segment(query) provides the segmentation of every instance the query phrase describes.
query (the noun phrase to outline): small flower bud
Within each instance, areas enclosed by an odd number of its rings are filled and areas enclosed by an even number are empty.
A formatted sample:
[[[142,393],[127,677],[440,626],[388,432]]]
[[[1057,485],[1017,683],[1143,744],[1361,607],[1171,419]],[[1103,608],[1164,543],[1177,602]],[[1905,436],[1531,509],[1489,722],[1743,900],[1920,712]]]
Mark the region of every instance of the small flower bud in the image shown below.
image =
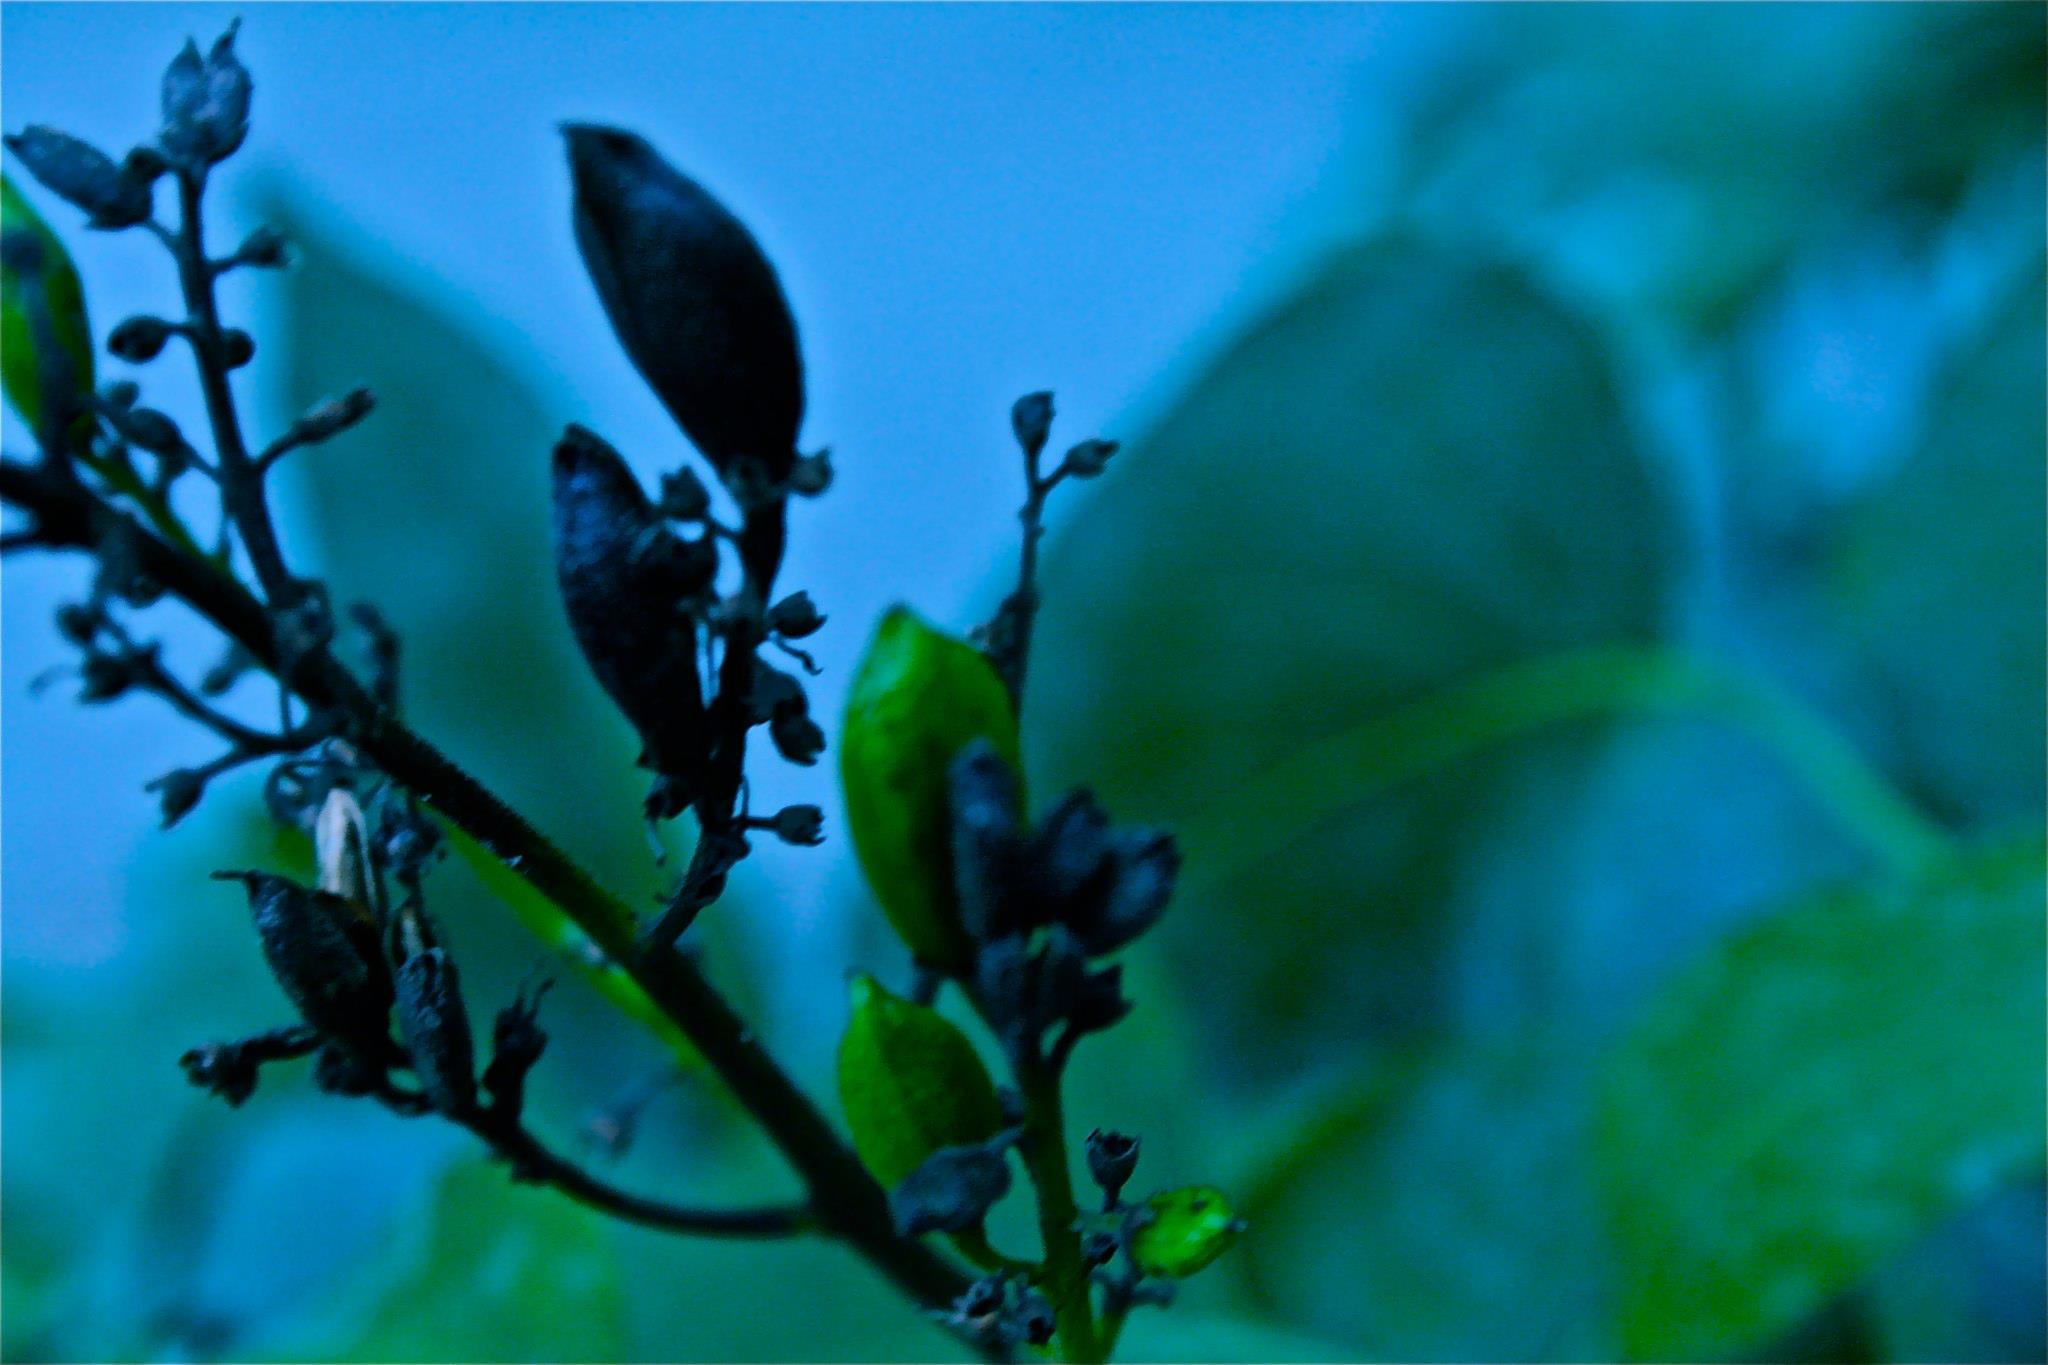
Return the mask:
[[[164,828],[171,828],[186,814],[196,807],[204,792],[205,782],[201,774],[192,769],[177,769],[153,781],[147,788],[158,793]]]
[[[367,388],[358,388],[340,396],[325,400],[304,413],[293,426],[292,433],[298,443],[311,444],[325,441],[357,424],[373,410],[374,395]]]
[[[820,727],[806,715],[793,709],[784,709],[776,714],[769,726],[770,738],[785,759],[800,766],[814,764],[825,746],[825,737]]]
[[[1084,479],[1097,477],[1104,472],[1110,459],[1119,449],[1118,442],[1096,439],[1091,439],[1077,444],[1066,453],[1061,468],[1071,476]]]
[[[109,352],[132,363],[142,363],[154,359],[163,349],[174,330],[172,325],[162,319],[145,315],[138,315],[126,319],[115,327],[107,342]]]
[[[121,169],[124,175],[144,183],[150,183],[162,176],[170,167],[165,157],[154,146],[138,145],[130,150],[122,160]]]
[[[247,331],[239,329],[228,329],[222,333],[221,342],[223,362],[230,368],[237,368],[248,364],[255,354],[255,342]],[[358,391],[367,399],[367,391]],[[368,410],[367,402],[364,406],[364,413]]]
[[[162,411],[137,406],[122,413],[112,419],[121,436],[132,444],[148,452],[160,455],[181,452],[186,444],[178,425]]]
[[[1091,1269],[1099,1268],[1113,1259],[1118,1249],[1118,1241],[1114,1234],[1098,1231],[1087,1234],[1081,1245],[1081,1254],[1084,1265]]]
[[[1035,1289],[1026,1288],[1020,1293],[1014,1315],[1017,1330],[1027,1344],[1042,1348],[1051,1342],[1056,1328],[1056,1316],[1048,1300]]]
[[[165,70],[161,86],[162,146],[173,158],[196,170],[221,161],[238,149],[247,135],[252,88],[251,78],[232,51],[239,20],[235,20],[202,59],[195,44],[189,41]]]
[[[546,1050],[548,1038],[537,1022],[539,1001],[551,983],[544,982],[529,996],[523,993],[511,1004],[500,1010],[494,1022],[492,1058],[482,1077],[483,1088],[492,1098],[494,1108],[515,1119],[523,1108],[525,1078]]]
[[[821,451],[814,455],[799,457],[792,466],[787,482],[788,491],[802,497],[816,497],[827,491],[834,477],[829,451]]]
[[[33,125],[5,138],[5,145],[17,155],[32,175],[52,192],[88,214],[91,227],[118,230],[148,220],[154,203],[149,180],[127,171],[93,146],[50,127]]]
[[[800,639],[815,633],[827,620],[818,610],[807,592],[800,591],[784,598],[771,607],[766,618],[769,631],[789,639]]]
[[[707,488],[696,473],[688,468],[662,475],[659,509],[662,516],[672,520],[689,522],[703,520],[711,511],[711,499]]]
[[[1013,431],[1020,446],[1027,456],[1035,458],[1043,449],[1048,439],[1054,414],[1053,395],[1045,390],[1024,395],[1013,404],[1011,415]]]
[[[239,1107],[257,1088],[259,1066],[237,1043],[209,1043],[188,1050],[180,1056],[179,1063],[189,1083],[221,1097],[232,1107]]]
[[[56,609],[56,622],[59,633],[70,643],[81,646],[89,646],[96,636],[100,620],[99,613],[92,608],[82,604],[67,604]]]
[[[792,675],[762,663],[754,669],[747,701],[747,713],[754,722],[766,721],[786,711],[805,713],[807,702],[800,683]]]
[[[822,810],[814,805],[792,805],[781,809],[774,818],[774,832],[786,843],[802,846],[815,846],[822,842]]]
[[[123,379],[109,382],[101,390],[100,396],[110,407],[123,410],[133,408],[139,398],[140,388],[136,381]]]
[[[1113,1204],[1134,1173],[1139,1157],[1139,1140],[1119,1132],[1096,1129],[1089,1134],[1086,1141],[1086,1157],[1091,1177],[1103,1190],[1108,1201]]]
[[[260,268],[277,268],[287,263],[288,255],[285,237],[274,229],[266,226],[255,229],[234,253],[234,258],[238,263]]]
[[[122,695],[134,684],[134,673],[127,661],[116,656],[100,653],[90,653],[82,665],[83,684],[78,699],[81,703],[94,704],[112,700]]]

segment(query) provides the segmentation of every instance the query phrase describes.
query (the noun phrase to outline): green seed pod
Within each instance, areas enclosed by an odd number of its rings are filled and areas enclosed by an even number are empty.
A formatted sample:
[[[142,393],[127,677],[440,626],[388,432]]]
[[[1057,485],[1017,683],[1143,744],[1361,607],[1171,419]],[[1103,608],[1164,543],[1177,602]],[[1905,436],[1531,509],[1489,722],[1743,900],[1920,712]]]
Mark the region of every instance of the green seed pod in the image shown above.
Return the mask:
[[[1158,1193],[1144,1203],[1145,1222],[1132,1235],[1130,1247],[1134,1263],[1145,1275],[1184,1279],[1209,1265],[1232,1245],[1245,1224],[1234,1216],[1222,1191],[1210,1186],[1192,1186]]]
[[[1018,726],[1008,694],[987,658],[967,643],[936,630],[900,605],[884,615],[853,678],[840,743],[840,766],[848,829],[870,888],[897,932],[920,960],[945,970],[964,967],[969,953],[952,872],[948,798],[949,764],[970,741],[985,738],[1013,769],[1018,767]]]
[[[894,1188],[939,1149],[986,1142],[1002,1128],[1002,1110],[992,1081],[969,1040],[939,1013],[893,995],[864,974],[851,982],[852,1014],[838,1052],[838,1075],[841,1100],[859,1157],[885,1187]]]
[[[94,352],[78,273],[61,241],[7,176],[0,175],[0,235],[13,244],[0,257],[0,370],[6,397],[32,433],[41,431],[46,362],[55,359],[50,372],[81,396],[90,393],[94,382]],[[59,350],[50,358],[39,347],[37,313],[43,314],[48,335]]]

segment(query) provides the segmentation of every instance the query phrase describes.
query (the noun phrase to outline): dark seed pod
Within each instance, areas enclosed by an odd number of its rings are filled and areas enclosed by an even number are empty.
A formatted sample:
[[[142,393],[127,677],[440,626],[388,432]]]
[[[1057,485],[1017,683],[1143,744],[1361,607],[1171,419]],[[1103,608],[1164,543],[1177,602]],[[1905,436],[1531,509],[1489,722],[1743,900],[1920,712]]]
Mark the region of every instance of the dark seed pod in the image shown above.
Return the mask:
[[[474,1046],[455,965],[442,948],[428,944],[419,916],[407,911],[399,923],[399,940],[403,956],[395,968],[396,1010],[400,1033],[423,1093],[435,1109],[450,1115],[468,1114],[476,1105]]]
[[[215,880],[239,880],[245,886],[262,950],[271,970],[305,1021],[323,1034],[369,1059],[392,1059],[387,1022],[395,991],[377,948],[376,929],[366,908],[333,894],[305,888],[285,878],[258,872],[215,872]]]
[[[202,58],[195,44],[189,41],[165,70],[161,86],[162,131],[159,137],[166,153],[195,170],[225,159],[240,147],[248,132],[252,79],[232,51],[239,23],[236,19]]]
[[[976,740],[960,752],[949,768],[950,852],[961,925],[974,942],[987,943],[1024,928],[1019,883],[1020,868],[1017,812],[1021,798],[1015,773],[986,740]]]
[[[706,763],[708,736],[699,668],[697,626],[680,606],[696,573],[696,555],[665,524],[618,453],[589,431],[572,425],[554,450],[553,505],[557,577],[573,633],[595,677],[639,733],[645,746],[644,763],[669,780],[674,814],[689,804],[692,785]]]
[[[1097,477],[1105,471],[1109,461],[1120,447],[1117,442],[1098,439],[1090,439],[1077,444],[1066,453],[1062,463],[1063,470],[1073,477],[1085,479]]]
[[[575,192],[573,224],[579,248],[612,326],[629,358],[677,422],[741,502],[745,513],[739,552],[751,578],[764,582],[772,578],[784,550],[784,514],[778,490],[791,474],[804,406],[804,380],[795,324],[773,268],[746,227],[701,186],[669,165],[643,138],[621,129],[569,123],[564,125]]]
[[[803,375],[794,322],[774,270],[746,227],[701,186],[672,167],[641,137],[620,129],[575,123],[563,125],[575,190],[574,225],[577,242],[602,304],[629,358],[686,433],[724,478],[738,460],[757,462],[776,481],[788,475],[804,407]]]
[[[126,319],[115,327],[107,342],[108,350],[117,357],[135,363],[147,362],[160,354],[172,333],[172,326],[162,319],[145,315],[138,315]]]
[[[255,354],[255,343],[250,334],[243,329],[228,329],[221,334],[222,358],[228,367],[237,368],[248,364]]]
[[[800,591],[784,598],[770,608],[766,620],[769,631],[788,639],[801,639],[814,633],[823,626],[826,618],[818,610],[807,592]]]
[[[5,138],[5,145],[16,154],[31,174],[50,191],[88,214],[90,226],[106,229],[126,228],[149,219],[154,204],[150,180],[125,169],[105,154],[84,141],[46,126],[33,125]]]

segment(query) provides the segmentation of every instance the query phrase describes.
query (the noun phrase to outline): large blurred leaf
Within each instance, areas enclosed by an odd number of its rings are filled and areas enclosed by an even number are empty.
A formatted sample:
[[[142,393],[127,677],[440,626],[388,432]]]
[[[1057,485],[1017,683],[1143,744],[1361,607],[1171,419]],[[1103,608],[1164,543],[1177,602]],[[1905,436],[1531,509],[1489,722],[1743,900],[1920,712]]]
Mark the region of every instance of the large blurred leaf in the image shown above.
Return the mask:
[[[1393,242],[1344,255],[1227,350],[1086,504],[1052,549],[1028,737],[1039,777],[1096,784],[1119,817],[1194,817],[1228,837],[1240,787],[1290,754],[1443,685],[1534,654],[1653,636],[1663,615],[1675,536],[1664,503],[1634,447],[1596,338],[1521,276]],[[1227,1057],[1266,1074],[1373,1027],[1426,1028],[1438,1018],[1447,986],[1442,953],[1455,928],[1448,910],[1465,854],[1504,807],[1531,800],[1556,813],[1559,780],[1595,752],[1584,729],[1561,742],[1488,757],[1407,785],[1394,798],[1360,802],[1342,773],[1289,800],[1318,814],[1257,848],[1188,841],[1189,886],[1160,935],[1179,967],[1203,982],[1205,1024]],[[1210,882],[1206,859],[1254,869]]]
[[[550,1191],[515,1185],[502,1169],[466,1160],[450,1169],[420,1224],[425,1230],[417,1247],[374,1270],[383,1290],[333,1344],[318,1351],[315,1358],[371,1361],[612,1361],[625,1357],[626,1306],[613,1233],[602,1217]]]
[[[2044,1125],[2043,845],[2032,840],[1962,853],[1918,879],[1814,894],[1726,944],[1682,977],[1613,1056],[1603,1082],[1600,1149],[1623,1273],[1623,1345],[1634,1356],[1658,1358],[1716,1356],[1764,1341],[1837,1295],[1935,1221],[2043,1161]]]
[[[1584,1056],[1564,1039],[1531,1036],[1507,1046],[1417,1057],[1330,1093],[1297,1117],[1293,1135],[1246,1181],[1240,1210],[1252,1226],[1234,1254],[1265,1309],[1288,1323],[1344,1344],[1355,1357],[1404,1360],[1550,1360],[1611,1358],[1611,1267],[1587,1154]]]
[[[1961,820],[1998,820],[2041,810],[2048,720],[2048,562],[2042,508],[2048,497],[2048,349],[2041,303],[2048,279],[2037,271],[2024,281],[1978,346],[1956,364],[1922,447],[1891,481],[1852,513],[1834,540],[1829,579],[1841,619],[1890,703],[1874,739],[1927,797]]]

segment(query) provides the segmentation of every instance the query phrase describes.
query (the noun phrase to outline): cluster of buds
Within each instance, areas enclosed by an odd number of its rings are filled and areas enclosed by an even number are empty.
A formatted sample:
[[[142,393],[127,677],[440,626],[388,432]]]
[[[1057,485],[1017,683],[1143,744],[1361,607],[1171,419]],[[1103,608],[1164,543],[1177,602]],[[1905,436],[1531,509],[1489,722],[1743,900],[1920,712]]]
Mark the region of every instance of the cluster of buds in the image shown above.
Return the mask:
[[[1234,1215],[1224,1194],[1212,1186],[1189,1186],[1161,1191],[1135,1203],[1124,1200],[1123,1191],[1135,1172],[1141,1146],[1134,1136],[1098,1129],[1087,1135],[1086,1156],[1090,1177],[1104,1194],[1100,1213],[1085,1216],[1081,1255],[1095,1283],[1101,1286],[1105,1308],[1118,1315],[1139,1304],[1165,1305],[1172,1301],[1176,1281],[1206,1268],[1231,1246],[1247,1225]]]
[[[760,660],[759,648],[772,644],[812,667],[796,644],[825,621],[804,592],[769,600],[782,555],[787,498],[823,492],[831,475],[826,456],[800,456],[795,448],[804,408],[803,370],[794,321],[773,268],[743,223],[634,133],[572,123],[564,127],[575,190],[573,221],[577,242],[605,313],[629,359],[709,464],[741,515],[736,528],[720,522],[705,482],[687,468],[663,476],[659,498],[649,498],[619,453],[584,427],[570,427],[554,451],[553,496],[557,575],[571,628],[593,673],[642,740],[641,763],[655,774],[646,815],[660,821],[692,809],[733,861],[746,850],[739,828],[764,828],[793,843],[817,843],[816,807],[799,807],[762,821],[735,814],[748,730],[763,726],[782,757],[801,766],[814,763],[825,744],[799,679]],[[738,582],[721,583],[721,550],[729,542],[736,552]]]
[[[943,1323],[983,1348],[1002,1353],[1013,1351],[1019,1346],[1043,1347],[1052,1341],[1056,1323],[1053,1306],[1018,1273],[1002,1270],[976,1281],[943,1312],[934,1315]]]

